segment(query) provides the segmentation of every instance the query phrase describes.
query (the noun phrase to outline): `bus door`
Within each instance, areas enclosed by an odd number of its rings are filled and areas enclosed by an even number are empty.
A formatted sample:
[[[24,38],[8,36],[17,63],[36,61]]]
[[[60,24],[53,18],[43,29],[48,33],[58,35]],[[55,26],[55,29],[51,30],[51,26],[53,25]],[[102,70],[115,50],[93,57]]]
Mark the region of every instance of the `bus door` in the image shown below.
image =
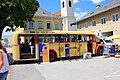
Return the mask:
[[[59,55],[60,58],[64,57],[65,48],[64,44],[65,45],[64,40],[65,42],[65,35],[63,34],[58,34],[58,43],[59,47],[58,51]],[[66,46],[70,46],[68,45],[67,45]]]
[[[77,36],[78,46],[78,56],[82,56],[81,55],[83,49],[81,49],[81,43],[83,40],[82,41],[82,36],[80,34]]]
[[[78,56],[78,54],[79,50],[78,52],[79,44],[77,39],[77,35],[75,34],[71,35],[72,37],[71,41],[73,44],[72,48],[71,48],[73,52],[74,50],[74,55],[72,56]],[[71,53],[73,53],[72,51]]]
[[[20,45],[20,59],[26,59],[35,58],[35,37],[33,34],[32,36],[29,34],[20,34],[18,38],[19,41],[18,42]]]
[[[87,44],[88,50],[87,51],[92,53],[93,52],[92,39],[92,35],[87,35],[86,38],[87,36],[86,40],[87,38]]]

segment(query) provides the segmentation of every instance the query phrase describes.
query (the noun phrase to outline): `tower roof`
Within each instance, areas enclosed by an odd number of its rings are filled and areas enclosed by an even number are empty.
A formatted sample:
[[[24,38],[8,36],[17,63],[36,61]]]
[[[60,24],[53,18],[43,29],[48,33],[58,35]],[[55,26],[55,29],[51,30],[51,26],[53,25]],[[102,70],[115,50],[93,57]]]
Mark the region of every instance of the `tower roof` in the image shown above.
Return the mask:
[[[61,11],[57,11],[59,12],[54,13],[55,16],[61,16]]]

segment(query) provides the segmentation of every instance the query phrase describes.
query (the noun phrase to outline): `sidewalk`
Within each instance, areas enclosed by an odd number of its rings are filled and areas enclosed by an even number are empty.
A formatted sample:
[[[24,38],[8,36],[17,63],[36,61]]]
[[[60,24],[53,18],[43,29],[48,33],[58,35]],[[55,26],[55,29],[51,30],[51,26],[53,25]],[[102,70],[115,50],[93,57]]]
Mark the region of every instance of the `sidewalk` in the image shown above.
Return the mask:
[[[25,64],[23,65],[12,65],[12,67],[10,67],[10,71],[8,75],[8,80],[45,80],[45,79],[39,71],[31,64]]]

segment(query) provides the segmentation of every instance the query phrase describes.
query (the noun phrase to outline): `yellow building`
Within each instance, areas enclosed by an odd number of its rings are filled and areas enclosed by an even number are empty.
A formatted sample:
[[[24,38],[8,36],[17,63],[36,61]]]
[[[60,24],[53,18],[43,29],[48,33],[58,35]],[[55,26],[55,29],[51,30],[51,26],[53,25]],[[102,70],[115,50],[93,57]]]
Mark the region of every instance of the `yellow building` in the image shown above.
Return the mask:
[[[34,21],[32,23],[32,21],[28,23],[26,28],[25,29],[26,31],[31,32],[41,32],[39,31],[45,32],[55,30],[62,30],[62,17],[58,16],[56,16],[54,15],[49,12],[48,12],[45,10],[41,8],[39,8],[35,14],[33,18]]]
[[[84,30],[96,32],[95,31],[101,32],[101,33],[106,36],[115,35],[120,35],[120,1],[118,0],[112,0],[112,1],[102,6],[98,5],[97,7],[96,5],[96,10],[91,11],[91,12],[81,18],[77,20],[76,25],[77,23],[77,30]]]

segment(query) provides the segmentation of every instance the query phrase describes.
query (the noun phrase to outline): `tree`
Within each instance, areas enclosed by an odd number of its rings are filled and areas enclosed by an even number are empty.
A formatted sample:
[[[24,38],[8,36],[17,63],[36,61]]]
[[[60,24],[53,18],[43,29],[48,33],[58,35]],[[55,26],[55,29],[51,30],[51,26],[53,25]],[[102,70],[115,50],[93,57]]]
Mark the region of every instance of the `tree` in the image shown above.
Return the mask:
[[[10,26],[12,30],[14,30],[13,28],[14,26],[18,27],[18,26],[26,28],[25,27],[27,26],[25,26],[27,22],[32,21],[32,19],[39,6],[39,4],[37,0],[0,0],[0,37],[1,39],[3,28],[4,30],[5,26]]]

